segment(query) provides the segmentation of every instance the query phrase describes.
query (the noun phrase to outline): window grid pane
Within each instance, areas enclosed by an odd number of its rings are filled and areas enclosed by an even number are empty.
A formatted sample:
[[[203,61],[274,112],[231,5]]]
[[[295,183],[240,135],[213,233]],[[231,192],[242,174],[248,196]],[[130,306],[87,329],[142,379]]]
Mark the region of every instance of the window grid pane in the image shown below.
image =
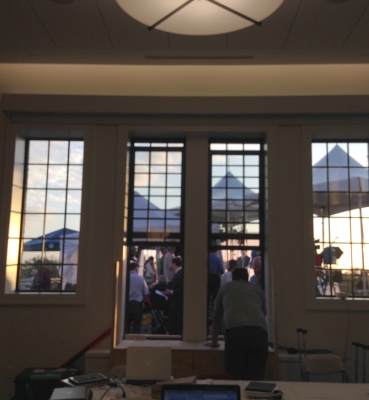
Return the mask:
[[[351,298],[369,298],[369,284],[368,280],[369,262],[369,235],[369,222],[367,218],[369,207],[368,183],[369,179],[368,156],[368,142],[341,142],[316,142],[312,144],[313,209],[314,237],[316,250],[315,263],[315,268],[317,280],[316,297],[335,297],[341,293]]]
[[[246,239],[248,234],[248,230],[247,226],[251,223],[258,224],[259,215],[260,167],[260,154],[254,154],[255,152],[244,151],[240,154],[236,155],[230,152],[233,148],[237,152],[245,146],[240,144],[228,145],[224,146],[229,149],[226,151],[218,150],[211,152],[211,169],[212,173],[211,180],[211,213],[213,222],[219,222],[216,226],[212,226],[212,242],[219,242],[219,234],[227,233],[239,235],[239,242],[233,245],[238,245]],[[211,144],[211,148],[218,149],[218,146]],[[225,163],[222,167],[218,166],[220,162]],[[252,165],[250,169],[245,166]],[[223,154],[218,154],[222,151]]]
[[[19,261],[17,291],[48,292],[75,292],[77,281],[78,257],[80,219],[82,192],[82,177],[84,146],[82,141],[60,140],[27,140],[27,156],[25,170],[25,178],[22,220],[21,244],[19,254]]]
[[[132,153],[131,164],[131,194],[128,242],[132,243],[146,240],[160,244],[180,241],[182,204],[182,185],[183,181],[182,166],[184,143],[175,143],[135,142],[131,148]],[[142,152],[142,147],[146,147],[148,149]]]
[[[209,248],[216,248],[224,263],[225,269],[230,260],[236,260],[244,254],[251,258],[253,254],[262,254],[263,233],[262,228],[262,208],[263,190],[261,186],[262,169],[261,160],[263,159],[261,143],[215,143],[210,143],[210,187],[211,185],[209,204],[210,211],[209,232]]]

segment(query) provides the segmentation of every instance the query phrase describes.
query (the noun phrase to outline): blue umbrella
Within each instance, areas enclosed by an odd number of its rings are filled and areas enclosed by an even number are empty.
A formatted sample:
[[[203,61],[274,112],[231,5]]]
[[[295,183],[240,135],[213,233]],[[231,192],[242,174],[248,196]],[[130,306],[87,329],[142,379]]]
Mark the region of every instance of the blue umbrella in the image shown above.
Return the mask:
[[[77,231],[67,228],[63,228],[58,230],[57,230],[24,243],[23,251],[42,251],[43,247],[44,242],[44,251],[60,251],[60,239],[71,233],[78,233]]]

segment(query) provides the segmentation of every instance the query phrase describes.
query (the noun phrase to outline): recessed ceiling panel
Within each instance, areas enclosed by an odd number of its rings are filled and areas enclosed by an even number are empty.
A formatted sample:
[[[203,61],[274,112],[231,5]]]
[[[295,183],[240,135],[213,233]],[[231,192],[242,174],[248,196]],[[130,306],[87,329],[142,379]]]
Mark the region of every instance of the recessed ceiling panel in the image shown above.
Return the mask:
[[[12,48],[16,49],[23,48],[28,48],[32,49],[39,48],[50,48],[54,47],[53,43],[47,32],[42,25],[33,9],[27,0],[0,0],[0,48]]]
[[[301,5],[298,12],[286,43],[286,48],[338,48],[342,47],[347,37],[355,26],[368,3],[368,0],[355,0],[338,3],[329,2],[325,0],[301,0]]]
[[[168,39],[168,34],[164,32],[156,30],[148,31],[148,28],[144,25],[131,17],[121,9],[115,0],[96,0],[102,13],[102,17],[105,22],[106,27],[114,49],[134,49],[138,51],[142,51],[142,49],[161,50],[168,49],[169,44]]]
[[[362,15],[359,19],[357,23],[344,44],[344,47],[349,48],[364,48],[369,49],[369,2],[368,0],[366,8]]]
[[[32,0],[32,3],[42,23],[51,36],[53,41],[57,47],[64,48],[111,48],[111,44],[108,36],[98,7],[95,1],[89,0],[76,0],[70,3],[60,4],[46,0]]]
[[[299,0],[285,0],[278,10],[263,21],[261,26],[255,26],[235,32],[229,33],[227,43],[227,49],[274,49],[283,48],[290,29],[293,23],[294,18],[298,9]]]

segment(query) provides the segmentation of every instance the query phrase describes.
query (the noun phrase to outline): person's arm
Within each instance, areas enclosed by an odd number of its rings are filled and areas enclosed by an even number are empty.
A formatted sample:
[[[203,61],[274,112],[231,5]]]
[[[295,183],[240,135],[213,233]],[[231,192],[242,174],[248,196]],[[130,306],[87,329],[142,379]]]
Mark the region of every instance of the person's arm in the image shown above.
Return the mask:
[[[220,345],[218,341],[219,333],[218,335],[219,329],[219,325],[220,325],[218,321],[214,319],[210,330],[211,338],[211,339],[210,347],[219,347]]]

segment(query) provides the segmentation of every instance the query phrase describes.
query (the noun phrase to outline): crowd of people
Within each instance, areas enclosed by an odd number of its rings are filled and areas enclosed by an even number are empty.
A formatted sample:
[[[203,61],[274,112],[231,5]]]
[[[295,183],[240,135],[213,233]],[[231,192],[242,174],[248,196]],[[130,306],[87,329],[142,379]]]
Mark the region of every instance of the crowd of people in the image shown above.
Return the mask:
[[[144,265],[142,277],[138,272],[139,267],[136,261],[130,261],[130,274],[129,299],[127,317],[127,329],[132,328],[132,333],[140,333],[141,329],[141,322],[145,306],[150,311],[155,310],[153,326],[163,333],[168,333],[174,335],[180,335],[182,332],[183,308],[183,283],[182,258],[175,255],[175,247],[161,248],[161,254],[156,263],[153,256],[148,257]],[[136,285],[139,280],[141,285]]]
[[[262,287],[262,266],[261,257],[257,251],[251,252],[251,258],[245,253],[247,252],[241,249],[241,256],[236,259],[232,259],[228,261],[226,270],[225,270],[222,259],[218,255],[218,250],[214,248],[210,250],[208,266],[208,303],[211,304],[215,301],[216,296],[220,287],[232,280],[232,272],[237,268],[242,268],[247,269],[250,283],[257,285]]]
[[[183,300],[183,285],[182,258],[176,256],[174,246],[160,249],[160,254],[156,261],[153,256],[149,256],[144,263],[142,277],[139,273],[140,268],[136,261],[131,261],[130,280],[130,286],[128,320],[128,327],[132,327],[133,333],[139,333],[141,329],[140,321],[145,308],[150,312],[153,309],[158,311],[156,314],[161,321],[154,321],[158,328],[163,328],[162,318],[168,321],[168,326],[164,329],[171,334],[181,334],[182,330]],[[208,268],[208,304],[212,307],[220,287],[232,280],[232,272],[237,268],[247,268],[250,283],[262,287],[261,270],[261,257],[254,251],[248,256],[245,251],[241,250],[241,256],[236,259],[232,259],[226,263],[226,269],[222,260],[219,256],[217,248],[212,248],[209,253]]]
[[[252,252],[250,257],[243,250],[240,257],[228,261],[226,270],[216,248],[210,250],[208,265],[208,302],[214,307],[211,330],[211,341],[205,344],[211,347],[219,347],[218,338],[220,326],[224,327],[225,347],[225,371],[235,379],[249,380],[254,379],[263,379],[268,351],[268,340],[267,327],[265,319],[266,311],[266,300],[263,288],[262,269],[262,259],[258,252]],[[174,248],[170,247],[161,249],[161,255],[155,264],[154,257],[150,256],[144,264],[143,275],[139,274],[139,265],[134,261],[130,261],[129,299],[127,316],[128,332],[132,324],[132,333],[140,333],[144,307],[158,311],[155,315],[165,317],[168,321],[167,333],[174,335],[182,335],[183,303],[183,280],[182,257],[176,256]]]

